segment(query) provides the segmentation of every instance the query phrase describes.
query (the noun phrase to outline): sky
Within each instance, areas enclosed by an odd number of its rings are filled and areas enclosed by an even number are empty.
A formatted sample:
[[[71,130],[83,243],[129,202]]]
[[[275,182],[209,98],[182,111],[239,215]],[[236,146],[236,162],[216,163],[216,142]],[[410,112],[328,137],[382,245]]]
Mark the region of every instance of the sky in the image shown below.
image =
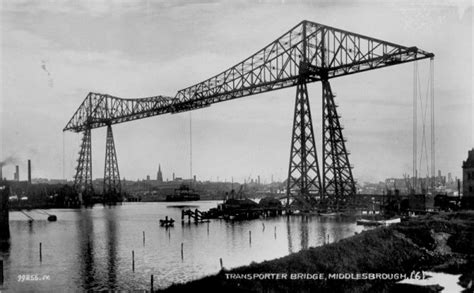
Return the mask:
[[[6,0],[0,2],[1,29],[0,66],[0,160],[10,162],[2,168],[4,176],[12,179],[15,165],[20,165],[20,179],[26,179],[27,160],[32,159],[33,178],[73,178],[82,135],[62,130],[88,93],[97,92],[130,98],[161,95],[174,96],[178,90],[197,83],[234,65],[265,46],[301,21],[305,19],[407,46],[415,46],[435,54],[434,70],[436,169],[460,178],[462,161],[466,159],[468,150],[474,147],[474,135],[472,5],[471,1],[333,1],[189,1],[107,1],[103,0],[59,1]],[[172,115],[163,115],[117,125],[113,127],[121,177],[133,180],[142,179],[149,175],[154,179],[160,163],[164,178],[171,179],[173,171],[178,177],[189,178],[192,172],[200,180],[242,181],[260,175],[263,183],[287,178],[295,92],[294,87],[217,104],[195,111]],[[355,178],[360,182],[368,181],[375,182],[390,177],[401,177],[412,172],[413,62],[331,80],[341,118]],[[321,83],[313,83],[308,86],[318,153],[321,158]],[[102,178],[104,170],[105,128],[93,130],[93,178]],[[420,89],[425,96],[427,88],[429,60],[418,62],[421,84]],[[422,161],[420,175],[426,175],[426,163]]]

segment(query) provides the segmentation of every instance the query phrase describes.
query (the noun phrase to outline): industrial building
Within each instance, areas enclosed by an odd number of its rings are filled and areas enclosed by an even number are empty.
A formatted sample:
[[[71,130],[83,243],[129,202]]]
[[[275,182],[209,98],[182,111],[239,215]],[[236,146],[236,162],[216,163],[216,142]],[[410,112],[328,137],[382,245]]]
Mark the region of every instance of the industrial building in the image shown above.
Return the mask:
[[[474,208],[474,152],[474,148],[468,151],[468,157],[466,161],[464,161],[462,166],[463,170],[463,185],[462,189],[463,193],[462,206],[465,208]]]
[[[463,196],[474,196],[474,147],[472,150],[468,151],[468,157],[466,161],[464,161],[462,166],[463,170]]]

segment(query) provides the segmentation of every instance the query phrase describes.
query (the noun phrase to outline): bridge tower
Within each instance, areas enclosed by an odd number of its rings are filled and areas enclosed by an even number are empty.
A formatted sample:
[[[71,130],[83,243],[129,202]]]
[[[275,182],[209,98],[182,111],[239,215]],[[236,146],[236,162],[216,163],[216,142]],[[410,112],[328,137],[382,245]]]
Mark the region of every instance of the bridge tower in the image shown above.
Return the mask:
[[[306,82],[302,82],[297,85],[296,92],[294,115],[289,167],[287,185],[287,208],[290,204],[290,198],[294,199],[292,206],[309,210],[316,205],[316,196],[321,193],[321,185],[320,174],[313,128],[309,100]]]
[[[91,201],[94,191],[92,184],[92,160],[91,137],[91,128],[86,128],[83,132],[83,136],[81,145],[81,149],[79,153],[78,165],[77,165],[75,178],[74,181],[74,186],[77,192],[78,192],[79,200],[82,204],[87,204]]]
[[[105,158],[104,179],[103,194],[105,202],[113,202],[120,201],[121,193],[121,186],[120,177],[117,158],[113,135],[111,124],[107,125],[106,147]]]
[[[356,194],[356,190],[348,155],[345,144],[346,141],[343,136],[342,131],[343,128],[339,121],[340,117],[337,112],[337,106],[334,101],[334,97],[328,79],[322,79],[322,89],[323,129],[322,134],[323,146],[322,150],[323,154],[323,163],[322,192],[323,196],[322,200],[324,205],[336,208],[344,207],[352,197]]]

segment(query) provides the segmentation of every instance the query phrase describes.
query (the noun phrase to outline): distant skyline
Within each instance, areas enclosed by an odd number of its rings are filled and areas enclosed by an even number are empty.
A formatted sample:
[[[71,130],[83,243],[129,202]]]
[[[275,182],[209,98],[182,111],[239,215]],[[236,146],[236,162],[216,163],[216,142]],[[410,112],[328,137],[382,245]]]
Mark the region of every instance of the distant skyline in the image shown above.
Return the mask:
[[[474,144],[473,74],[472,1],[389,1],[222,1],[43,1],[7,0],[0,3],[1,23],[0,94],[0,162],[10,158],[10,163],[3,167],[3,176],[12,177],[16,163],[20,166],[20,178],[26,178],[27,160],[32,159],[33,177],[73,179],[81,136],[75,133],[62,133],[63,128],[85,97],[91,91],[132,98],[160,95],[174,96],[178,90],[201,81],[234,65],[263,47],[304,19],[408,46],[416,46],[435,55],[436,169],[461,178],[461,164]],[[192,172],[201,180],[224,178],[242,182],[248,177],[281,180],[287,178],[295,87],[213,105],[208,108],[186,113],[159,116],[113,126],[121,177],[133,180],[149,175],[154,179],[160,163],[165,181],[174,172],[177,177],[190,178],[190,117],[192,122]],[[390,177],[401,177],[412,170],[412,114],[413,64],[406,64],[330,80],[339,109],[355,178],[359,181],[377,182]],[[321,159],[321,84],[316,83],[308,85],[319,158]],[[105,129],[93,130],[93,178],[103,177],[105,141]],[[421,80],[426,81],[429,61],[418,62]]]
[[[253,177],[249,177],[238,180],[235,178],[229,177],[231,178],[218,177],[220,176],[205,178],[200,178],[196,173],[196,180],[203,182],[207,181],[216,182],[226,182],[231,183],[232,181],[236,183],[248,183],[252,181],[257,182],[259,174]],[[267,178],[265,175],[260,175],[262,185],[263,184],[269,184],[273,182],[284,182],[288,178],[275,178],[273,175],[273,181],[271,173]],[[158,181],[151,174],[147,174],[142,177],[132,178],[121,177],[121,179],[124,179],[128,181],[141,181],[145,180]],[[38,177],[33,176],[32,179],[33,183],[40,181],[45,179],[51,181],[62,181],[66,180],[70,182],[74,178],[68,178],[64,179],[60,178]],[[368,182],[366,181],[362,182],[358,182],[359,184],[368,183],[378,183],[383,182],[387,179],[397,178],[399,179],[403,179],[403,175],[399,175],[401,176],[389,177],[380,179],[380,180]],[[448,173],[454,174],[449,171],[438,170],[437,169],[435,176],[437,177],[439,171],[441,171],[441,176],[448,178]],[[163,182],[173,181],[172,173],[170,173],[168,177],[165,173],[163,178]],[[182,177],[178,174],[175,174],[175,178],[178,180],[190,180],[194,178],[185,177],[187,176]],[[7,180],[14,180],[13,175],[15,174],[3,174],[3,177],[7,178]],[[94,176],[94,180],[103,180],[103,177],[98,176]],[[27,181],[27,176],[25,173],[25,177],[20,177],[20,181]],[[15,168],[15,164],[11,166],[14,171]],[[452,179],[454,180],[456,176],[452,175]],[[462,180],[462,176],[459,178],[457,178]],[[21,175],[21,168],[20,173]]]

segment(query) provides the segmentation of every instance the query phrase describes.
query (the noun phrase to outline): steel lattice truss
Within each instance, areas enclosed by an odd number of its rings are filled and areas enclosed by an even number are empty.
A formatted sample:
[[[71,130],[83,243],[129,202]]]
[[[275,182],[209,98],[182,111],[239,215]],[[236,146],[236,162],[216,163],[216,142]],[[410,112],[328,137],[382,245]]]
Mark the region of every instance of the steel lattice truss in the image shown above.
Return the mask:
[[[106,148],[104,176],[104,188],[103,193],[106,201],[114,201],[114,197],[120,196],[121,192],[120,176],[119,171],[116,152],[113,135],[112,128],[109,124],[107,127]]]
[[[337,112],[337,106],[334,101],[334,97],[328,80],[323,80],[323,146],[323,188],[322,193],[324,197],[325,204],[332,207],[344,207],[350,198],[356,193],[356,189],[348,156],[345,144],[345,140],[342,133],[342,127],[339,120],[340,117]]]
[[[204,107],[220,102],[297,85],[299,78],[304,78],[307,83],[385,67],[432,57],[435,55],[413,47],[408,47],[365,36],[309,21],[303,21],[289,31],[250,57],[217,75],[197,84],[179,91],[174,98],[161,96],[141,99],[124,99],[90,92],[64,129],[79,132],[87,128],[105,127],[107,123],[114,124],[169,113],[174,113]]]
[[[76,132],[80,132],[89,129],[103,127],[108,125],[120,123],[158,115],[170,112],[169,108],[174,99],[169,97],[159,96],[135,99],[124,99],[105,94],[94,93],[90,92],[87,96],[63,130],[63,131],[70,130]]]
[[[430,57],[434,55],[412,47],[406,47],[308,21],[303,21],[278,39],[242,62],[223,72],[203,82],[179,91],[177,97],[180,103],[174,106],[178,112],[207,106],[214,103],[296,85],[302,74],[308,82],[321,80],[320,72],[322,68],[326,79],[332,78]]]
[[[291,196],[305,207],[314,207],[317,195],[331,205],[343,205],[355,192],[355,185],[333,96],[328,79],[433,57],[435,55],[414,47],[407,47],[316,23],[307,21],[303,21],[276,40],[238,64],[202,82],[178,91],[175,98],[160,96],[136,99],[126,99],[90,92],[64,129],[76,132],[85,132],[76,177],[75,184],[88,184],[91,177],[90,148],[90,130],[96,128],[133,120],[170,113],[175,113],[207,107],[211,104],[298,85],[297,89],[288,182],[287,197]],[[322,80],[323,86],[323,142],[322,185],[319,172],[306,84]],[[116,176],[111,172],[109,178]]]
[[[79,154],[78,164],[76,170],[74,185],[75,188],[81,196],[81,200],[87,201],[93,193],[92,180],[92,161],[91,138],[91,129],[84,130],[81,147]]]
[[[309,209],[316,204],[315,197],[321,193],[321,185],[319,167],[310,108],[307,87],[306,83],[297,84],[295,104],[293,127],[287,187],[287,205],[289,205],[290,197],[294,198],[294,204],[300,208]]]

